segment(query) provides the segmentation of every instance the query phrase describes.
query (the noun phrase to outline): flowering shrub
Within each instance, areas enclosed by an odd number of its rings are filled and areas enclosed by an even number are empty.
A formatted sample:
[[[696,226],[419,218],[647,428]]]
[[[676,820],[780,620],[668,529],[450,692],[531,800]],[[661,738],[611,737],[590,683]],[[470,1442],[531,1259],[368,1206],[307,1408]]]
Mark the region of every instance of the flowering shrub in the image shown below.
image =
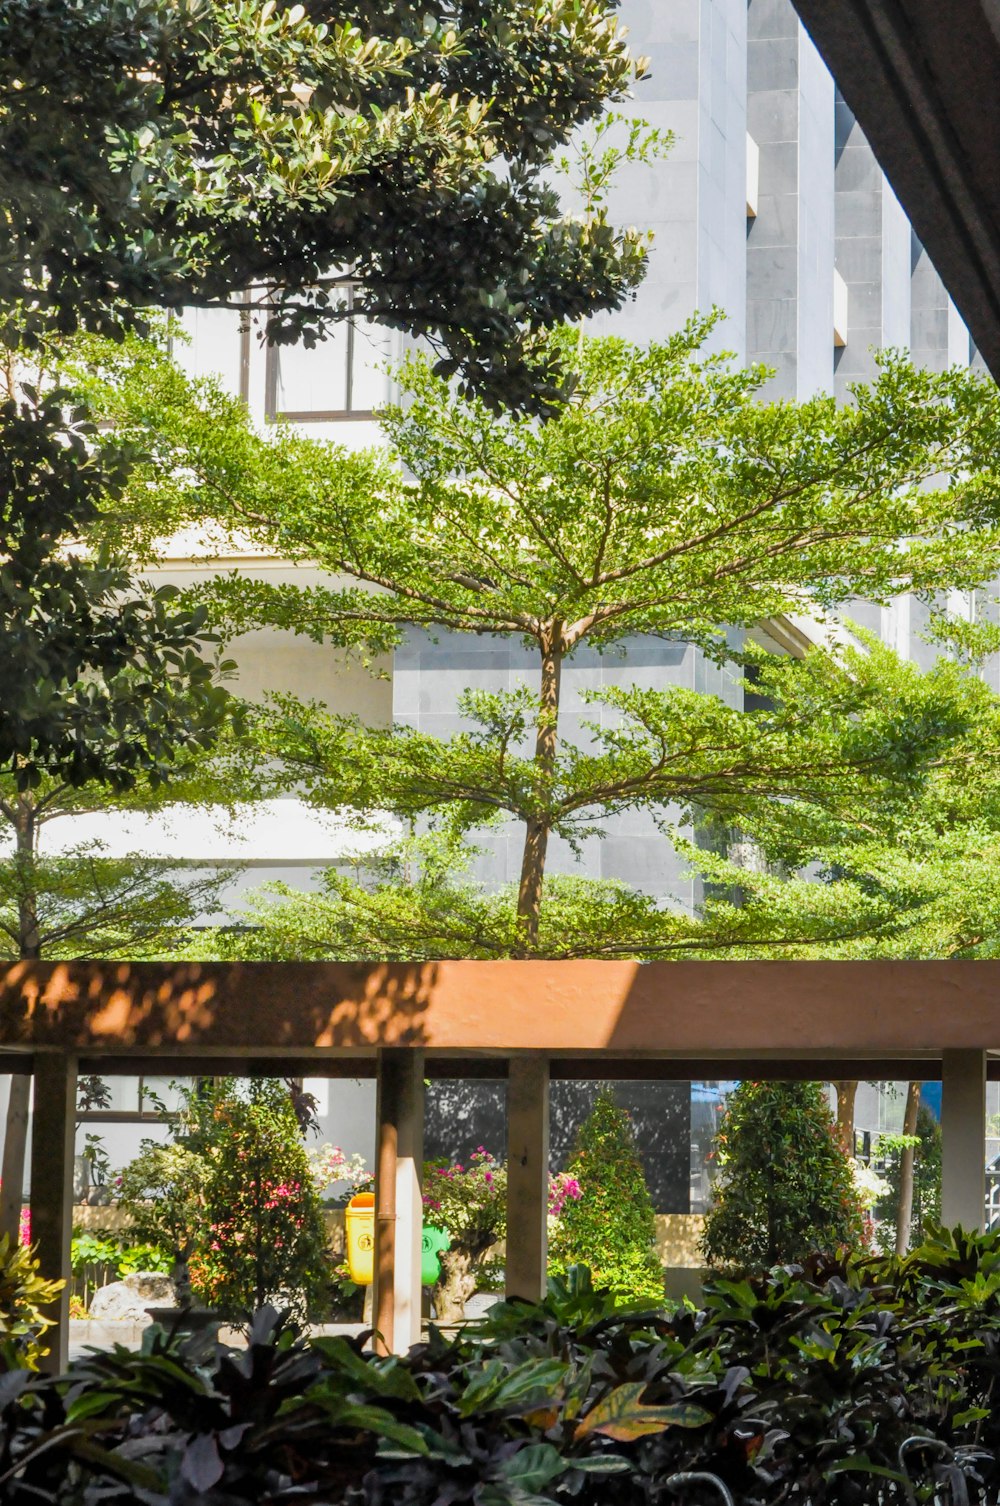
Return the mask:
[[[222,1315],[237,1319],[271,1301],[305,1316],[314,1305],[328,1278],[325,1232],[317,1195],[292,1102],[283,1084],[260,1078],[242,1085],[228,1078],[197,1104],[197,1117],[187,1144],[208,1163],[204,1189],[207,1238],[190,1256],[191,1286]]]
[[[884,1197],[890,1190],[888,1182],[882,1177],[874,1167],[859,1159],[852,1158],[851,1169],[855,1189],[862,1208],[869,1212],[878,1200]]]
[[[466,1164],[439,1161],[425,1164],[423,1197],[425,1222],[446,1229],[450,1237],[450,1248],[441,1255],[442,1276],[435,1290],[435,1308],[441,1321],[452,1321],[462,1316],[465,1301],[474,1293],[492,1248],[506,1233],[507,1168],[482,1146],[477,1147]],[[580,1182],[571,1173],[560,1173],[550,1177],[548,1199],[549,1229],[554,1230],[567,1204],[580,1198]]]
[[[467,1165],[441,1161],[425,1163],[423,1199],[426,1221],[446,1228],[454,1241],[475,1246],[483,1241],[488,1248],[505,1230],[507,1176],[505,1167],[481,1145],[472,1154]]]
[[[307,1152],[310,1175],[317,1193],[321,1196],[330,1186],[343,1184],[346,1189],[344,1196],[348,1199],[358,1191],[370,1189],[374,1176],[367,1167],[363,1156],[357,1153],[348,1157],[340,1147],[327,1143]]]
[[[134,1237],[163,1246],[188,1263],[193,1291],[227,1318],[239,1318],[271,1299],[303,1316],[309,1312],[328,1279],[325,1236],[319,1200],[291,1098],[284,1083],[272,1079],[221,1079],[210,1092],[190,1091],[170,1145],[146,1141],[140,1155],[122,1170],[121,1205],[131,1214]]]
[[[571,1173],[567,1171],[550,1175],[548,1198],[548,1215],[550,1223],[559,1220],[568,1201],[578,1201],[582,1195],[582,1189],[579,1180]]]

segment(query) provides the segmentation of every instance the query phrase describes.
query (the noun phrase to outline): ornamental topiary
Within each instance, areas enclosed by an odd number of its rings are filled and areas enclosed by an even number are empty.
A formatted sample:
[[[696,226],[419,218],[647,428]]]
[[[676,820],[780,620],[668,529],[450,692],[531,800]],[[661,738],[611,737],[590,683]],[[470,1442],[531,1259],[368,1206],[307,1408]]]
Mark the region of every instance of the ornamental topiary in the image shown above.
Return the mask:
[[[559,1275],[574,1263],[589,1266],[595,1288],[607,1288],[620,1301],[661,1304],[664,1296],[663,1271],[655,1250],[655,1214],[635,1142],[631,1119],[608,1092],[602,1092],[581,1128],[567,1171],[579,1186],[579,1196],[565,1201],[552,1239],[550,1271]]]
[[[842,1247],[861,1248],[864,1229],[863,1213],[849,1158],[840,1144],[832,1114],[818,1082],[742,1082],[730,1099],[716,1142],[719,1170],[703,1235],[703,1250],[709,1265],[735,1272],[763,1271],[776,1265],[800,1262],[816,1251],[833,1252]]]

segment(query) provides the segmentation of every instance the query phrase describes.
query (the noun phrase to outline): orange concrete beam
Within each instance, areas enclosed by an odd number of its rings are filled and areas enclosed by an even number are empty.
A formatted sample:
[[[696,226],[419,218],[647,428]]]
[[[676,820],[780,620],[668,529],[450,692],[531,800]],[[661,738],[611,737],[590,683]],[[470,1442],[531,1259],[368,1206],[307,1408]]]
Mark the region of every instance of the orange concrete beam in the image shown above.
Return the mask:
[[[55,1049],[98,1054],[297,1053],[355,1052],[368,1057],[378,1046],[419,1046],[434,1052],[610,1053],[710,1057],[736,1051],[760,1054],[909,1055],[952,1049],[1000,1047],[1000,962],[686,962],[670,963],[505,961],[410,964],[270,963],[13,963],[0,972],[0,1048],[29,1051]]]

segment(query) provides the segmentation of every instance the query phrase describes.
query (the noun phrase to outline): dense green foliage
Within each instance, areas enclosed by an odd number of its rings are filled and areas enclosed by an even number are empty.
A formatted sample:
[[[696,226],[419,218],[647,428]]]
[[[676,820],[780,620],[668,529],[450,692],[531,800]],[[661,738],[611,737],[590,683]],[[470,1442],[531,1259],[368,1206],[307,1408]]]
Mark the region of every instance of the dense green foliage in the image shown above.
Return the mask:
[[[580,1189],[580,1196],[565,1202],[552,1239],[550,1267],[555,1273],[575,1264],[588,1265],[596,1283],[621,1301],[660,1304],[663,1299],[663,1271],[655,1249],[655,1217],[629,1114],[617,1105],[611,1092],[600,1093],[590,1114],[581,1126],[567,1170]]]
[[[71,787],[93,782],[124,790],[141,778],[161,783],[185,753],[210,745],[227,715],[227,697],[211,659],[216,641],[207,628],[205,609],[180,605],[172,588],[149,589],[133,578],[122,558],[96,546],[89,557],[80,551],[79,540],[100,512],[116,508],[127,485],[131,464],[129,447],[100,433],[83,408],[69,409],[67,394],[24,387],[0,398],[0,696],[0,776],[18,791],[35,789],[46,776]]]
[[[869,882],[862,838],[908,861],[907,824],[934,828],[919,801],[940,769],[998,746],[996,704],[983,683],[944,663],[925,675],[881,647],[819,647],[802,660],[776,658],[753,641],[762,620],[809,613],[826,622],[853,602],[975,584],[995,572],[999,540],[995,439],[1000,411],[993,385],[963,372],[919,373],[893,356],[850,408],[822,396],[800,404],[762,405],[759,370],[741,371],[702,350],[710,321],[699,320],[670,340],[641,350],[618,340],[552,339],[578,381],[570,403],[543,426],[460,397],[416,358],[400,374],[404,402],[381,415],[391,451],[354,453],[286,431],[257,435],[238,401],[187,380],[149,348],[89,376],[86,390],[99,409],[157,456],[137,477],[130,522],[108,530],[142,552],[178,523],[237,529],[286,558],[318,564],[342,584],[302,588],[234,577],[218,581],[207,596],[227,634],[270,624],[371,658],[426,631],[508,637],[525,648],[523,681],[504,691],[470,690],[459,698],[460,728],[447,738],[411,726],[373,727],[282,696],[253,717],[257,763],[242,749],[232,779],[302,789],[315,803],[353,811],[361,824],[383,810],[435,835],[431,852],[406,840],[373,876],[330,875],[328,892],[254,912],[255,934],[227,942],[253,956],[668,955],[838,944],[893,930],[920,901],[919,862],[890,883]],[[675,843],[700,822],[712,849],[726,851],[736,827],[767,851],[762,873],[746,872],[746,904],[734,907],[720,887],[740,885],[741,866],[693,847],[715,889],[702,925],[618,886],[552,878],[549,847],[558,838],[575,847],[602,831],[608,816],[647,811]],[[520,875],[511,890],[495,896],[456,876],[449,851],[506,822],[521,833]],[[618,656],[641,637],[697,643],[707,656],[701,686],[645,689]],[[784,877],[820,852],[836,854],[837,882],[820,889]],[[594,681],[571,709],[563,696],[563,668],[589,662]],[[743,677],[754,677],[754,701],[743,710]]]
[[[45,1310],[53,1303],[63,1283],[47,1281],[40,1277],[32,1249],[4,1235],[0,1239],[0,1370],[23,1366],[34,1369],[40,1358],[48,1352],[43,1336],[52,1323]]]
[[[517,1301],[498,1306],[484,1328],[449,1338],[435,1330],[405,1358],[376,1359],[346,1337],[298,1342],[266,1311],[257,1316],[247,1352],[170,1346],[153,1334],[144,1353],[89,1354],[61,1380],[10,1371],[0,1393],[0,1477],[6,1506],[129,1506],[138,1499],[150,1506],[242,1506],[245,1502],[297,1500],[304,1506],[431,1506],[434,1501],[519,1506],[575,1501],[581,1506],[653,1506],[664,1499],[716,1506],[721,1481],[744,1506],[900,1506],[946,1498],[994,1506],[1000,1494],[1000,1413],[994,1397],[1000,1324],[1000,1245],[996,1238],[941,1233],[904,1260],[868,1259],[781,1269],[757,1280],[710,1285],[703,1312],[624,1314],[575,1267],[540,1306]]]
[[[224,1079],[196,1101],[196,1112],[186,1138],[188,1147],[205,1161],[204,1204],[206,1238],[190,1256],[192,1287],[219,1313],[237,1319],[275,1300],[303,1315],[321,1296],[328,1274],[325,1227],[294,1108],[284,1083],[271,1079],[252,1079],[243,1084]]]
[[[703,1237],[703,1249],[710,1265],[731,1271],[754,1272],[801,1260],[816,1252],[834,1254],[843,1246],[858,1247],[863,1234],[862,1211],[849,1159],[842,1147],[821,1085],[815,1082],[741,1082],[729,1099],[716,1142],[719,1167]]]
[[[0,217],[4,246],[0,291],[9,341],[83,326],[107,332],[136,322],[136,310],[149,305],[241,305],[244,291],[276,342],[304,336],[308,342],[346,314],[345,284],[355,284],[354,310],[429,339],[465,381],[505,400],[537,406],[550,402],[562,379],[532,342],[535,330],[621,303],[644,272],[644,238],[611,228],[602,211],[579,220],[562,214],[545,172],[575,128],[624,95],[643,65],[630,58],[612,9],[602,0],[479,0],[295,5],[237,0],[1,0],[0,16]]]

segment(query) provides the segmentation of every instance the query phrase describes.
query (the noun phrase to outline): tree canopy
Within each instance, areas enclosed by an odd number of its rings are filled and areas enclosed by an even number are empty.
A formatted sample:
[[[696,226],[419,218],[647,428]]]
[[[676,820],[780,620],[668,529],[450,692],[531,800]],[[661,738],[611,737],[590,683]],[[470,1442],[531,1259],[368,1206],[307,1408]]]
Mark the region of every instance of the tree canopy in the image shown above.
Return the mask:
[[[109,334],[134,323],[142,307],[252,305],[264,310],[270,340],[311,339],[347,313],[344,284],[354,285],[353,311],[428,339],[464,382],[497,400],[544,409],[561,387],[562,376],[534,345],[534,334],[562,320],[619,306],[644,271],[644,237],[611,228],[602,209],[579,219],[562,213],[546,172],[573,130],[625,95],[645,64],[630,57],[610,0],[448,0],[289,4],[284,0],[0,0],[0,223],[3,227],[0,292],[9,342],[85,327]]]
[[[270,623],[347,651],[387,649],[413,631],[511,636],[530,651],[524,681],[505,691],[468,690],[458,708],[464,725],[446,739],[407,725],[381,730],[281,696],[253,720],[259,756],[318,803],[354,810],[360,820],[382,810],[455,842],[498,820],[521,823],[523,861],[516,896],[489,895],[456,881],[450,859],[388,854],[382,885],[329,876],[327,954],[478,955],[670,955],[680,947],[756,945],[780,877],[748,874],[743,911],[712,897],[709,935],[637,893],[550,874],[549,838],[581,842],[614,813],[646,809],[675,840],[694,822],[750,831],[791,870],[810,845],[860,839],[859,816],[899,827],[937,762],[989,719],[986,687],[948,662],[925,674],[874,642],[859,650],[835,641],[796,660],[765,653],[752,636],[764,620],[810,615],[831,629],[859,594],[872,601],[974,584],[997,571],[996,389],[970,373],[927,374],[887,356],[878,380],[841,408],[830,398],[766,405],[757,398],[762,375],[701,352],[711,321],[697,320],[671,340],[645,348],[569,334],[554,339],[577,384],[565,408],[543,425],[458,394],[417,357],[399,375],[405,402],[381,415],[390,451],[353,453],[280,430],[273,442],[255,433],[240,405],[209,387],[193,387],[149,352],[93,389],[96,402],[155,457],[140,475],[145,519],[129,536],[140,549],[179,521],[214,519],[291,559],[319,563],[334,580],[308,590],[233,577],[215,582],[208,599],[227,634]],[[571,731],[562,699],[563,666],[587,648],[609,660],[641,634],[696,643],[720,668],[714,691],[606,683],[583,692],[583,726]],[[823,919],[831,893],[796,894],[808,938],[885,925],[890,904],[849,874]],[[304,901],[288,943],[322,956],[323,896]],[[723,860],[717,883],[738,882]],[[754,695],[744,705],[743,676],[750,673]]]

